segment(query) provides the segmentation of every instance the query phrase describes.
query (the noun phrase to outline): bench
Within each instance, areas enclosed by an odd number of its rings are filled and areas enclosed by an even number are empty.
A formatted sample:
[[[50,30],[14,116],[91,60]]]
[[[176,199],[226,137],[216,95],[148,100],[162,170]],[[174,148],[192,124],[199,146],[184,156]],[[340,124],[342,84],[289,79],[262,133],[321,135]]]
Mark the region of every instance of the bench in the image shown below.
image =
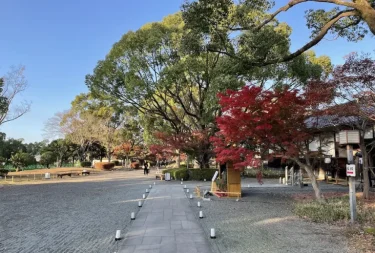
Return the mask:
[[[162,179],[166,177],[165,176],[162,172],[163,171],[157,168],[156,173],[155,171],[156,180],[159,176],[160,180],[164,180]]]
[[[72,174],[73,173],[61,173],[57,174],[57,177],[60,177],[62,179],[63,176],[70,176],[71,178]]]

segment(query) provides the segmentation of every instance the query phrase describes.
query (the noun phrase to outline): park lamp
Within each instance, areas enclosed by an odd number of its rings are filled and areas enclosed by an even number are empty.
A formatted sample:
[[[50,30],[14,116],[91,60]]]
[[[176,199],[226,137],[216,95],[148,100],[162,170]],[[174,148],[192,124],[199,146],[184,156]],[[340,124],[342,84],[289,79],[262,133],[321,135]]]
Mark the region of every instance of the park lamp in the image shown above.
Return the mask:
[[[324,163],[326,164],[330,164],[331,162],[332,155],[324,155]]]

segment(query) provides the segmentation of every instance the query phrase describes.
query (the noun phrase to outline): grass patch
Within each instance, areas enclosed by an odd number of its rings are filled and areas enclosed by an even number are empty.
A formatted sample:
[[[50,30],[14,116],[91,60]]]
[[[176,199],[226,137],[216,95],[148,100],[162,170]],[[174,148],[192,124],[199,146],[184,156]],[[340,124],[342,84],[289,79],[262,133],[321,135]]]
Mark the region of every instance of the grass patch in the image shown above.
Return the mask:
[[[374,236],[375,236],[375,227],[370,227],[368,228],[364,228],[364,232],[368,234],[370,234]]]
[[[301,202],[297,202],[294,207],[294,213],[300,217],[309,219],[314,222],[323,223],[331,223],[341,221],[350,221],[350,213],[349,196],[344,196],[342,197],[337,197],[328,199],[327,202],[309,201]],[[358,222],[362,223],[366,223],[375,224],[375,208],[367,203],[362,201],[361,199],[357,199],[357,218]]]

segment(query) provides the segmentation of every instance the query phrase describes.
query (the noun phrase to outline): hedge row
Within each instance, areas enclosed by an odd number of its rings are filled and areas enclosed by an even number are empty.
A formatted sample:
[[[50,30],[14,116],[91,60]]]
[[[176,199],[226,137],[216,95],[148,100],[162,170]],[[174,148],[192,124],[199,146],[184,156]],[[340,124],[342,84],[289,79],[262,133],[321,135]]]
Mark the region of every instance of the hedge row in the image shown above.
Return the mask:
[[[211,180],[216,171],[215,169],[192,169],[180,168],[177,168],[173,169],[168,169],[163,171],[164,175],[166,173],[170,173],[172,178],[176,180],[180,180],[182,179],[186,181],[187,180],[202,180],[202,182],[205,178],[207,180]]]
[[[91,167],[91,164],[93,164],[89,161],[82,161],[84,162],[80,162],[81,167],[87,168]]]
[[[262,177],[265,178],[276,178],[285,177],[285,171],[283,170],[264,169],[263,169],[262,172]],[[256,178],[256,176],[258,172],[258,170],[252,169],[246,169],[244,175],[251,178]]]

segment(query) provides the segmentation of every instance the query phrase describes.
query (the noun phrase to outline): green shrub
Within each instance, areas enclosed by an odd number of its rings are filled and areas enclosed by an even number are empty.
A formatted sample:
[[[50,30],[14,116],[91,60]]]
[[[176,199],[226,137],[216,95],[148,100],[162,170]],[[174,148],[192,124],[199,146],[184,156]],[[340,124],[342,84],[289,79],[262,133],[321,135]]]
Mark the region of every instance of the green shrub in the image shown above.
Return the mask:
[[[175,180],[181,180],[183,178],[185,181],[189,179],[189,174],[187,169],[185,168],[173,168],[171,169],[167,169],[162,172],[163,174],[168,173],[170,173],[172,178]]]
[[[81,163],[80,161],[80,166],[86,168],[92,167],[91,166],[92,163],[89,161],[82,161]]]
[[[174,175],[173,178],[177,180],[181,180],[181,179],[185,180],[185,181],[189,179],[189,174],[187,169],[178,169],[174,171]]]
[[[217,170],[213,169],[189,169],[189,179],[192,180],[203,180],[205,179],[209,181],[213,176]]]
[[[172,177],[172,175],[176,169],[166,169],[162,171],[163,174],[168,173],[172,174],[171,175]]]
[[[370,234],[374,236],[375,236],[375,227],[368,227],[370,228],[365,228],[364,231],[365,233]]]

